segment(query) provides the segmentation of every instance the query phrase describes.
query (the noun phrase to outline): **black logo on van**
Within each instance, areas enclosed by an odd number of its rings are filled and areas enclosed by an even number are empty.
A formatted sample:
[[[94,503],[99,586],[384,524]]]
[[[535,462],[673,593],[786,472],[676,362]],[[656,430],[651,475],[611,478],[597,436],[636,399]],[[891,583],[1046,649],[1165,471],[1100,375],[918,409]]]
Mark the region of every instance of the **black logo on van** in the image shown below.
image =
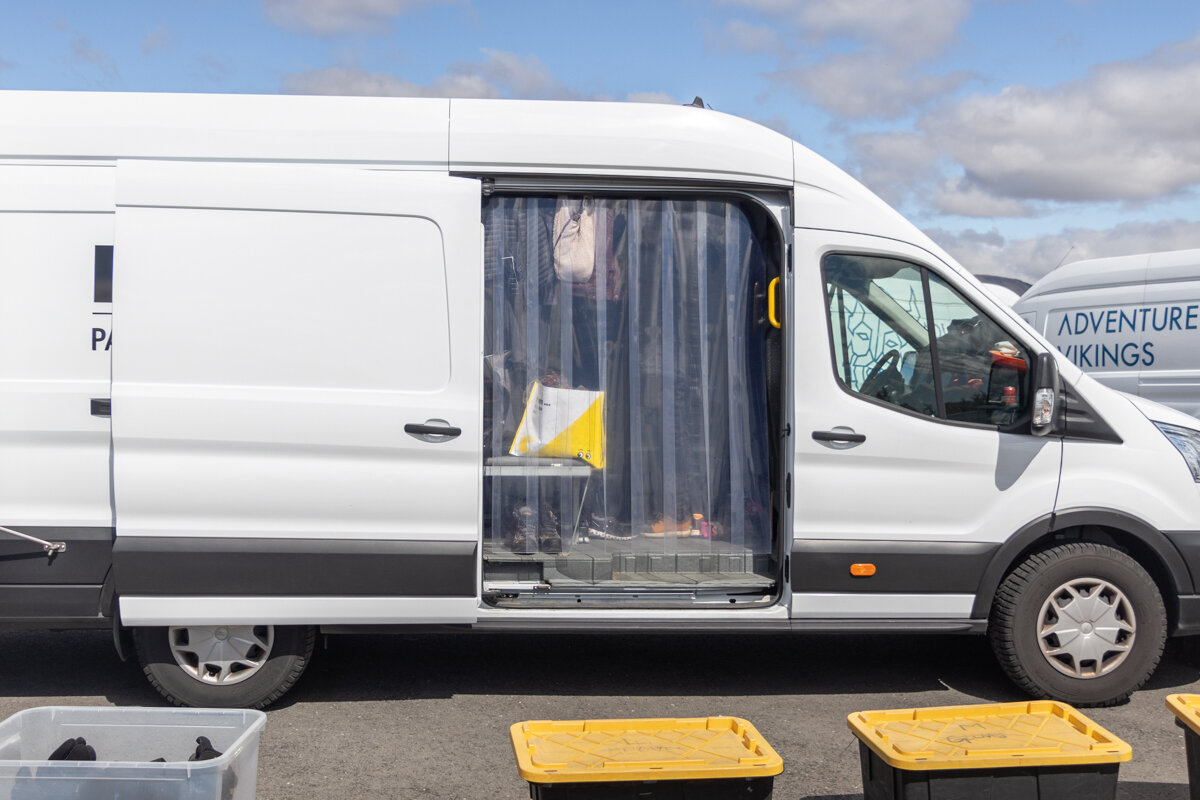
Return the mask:
[[[112,303],[113,245],[96,245],[95,249],[94,268],[94,302],[101,303]]]
[[[96,245],[94,249],[94,303],[112,303],[113,245]],[[111,317],[111,311],[93,311],[94,322],[91,332],[91,350],[107,351],[111,349],[111,335],[109,325],[102,326],[95,324],[107,317]]]

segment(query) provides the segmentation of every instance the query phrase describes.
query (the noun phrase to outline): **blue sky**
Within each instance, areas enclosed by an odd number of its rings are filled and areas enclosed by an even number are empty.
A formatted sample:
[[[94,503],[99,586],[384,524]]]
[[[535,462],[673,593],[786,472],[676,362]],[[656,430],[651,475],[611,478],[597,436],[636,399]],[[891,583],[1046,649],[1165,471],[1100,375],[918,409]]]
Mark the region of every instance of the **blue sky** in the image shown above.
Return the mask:
[[[603,3],[406,0],[64,0],[9,4],[0,36],[0,89],[375,94],[689,102],[697,94],[717,110],[751,118],[788,134],[852,172],[976,272],[1036,279],[1061,261],[1200,245],[1200,2],[1178,0],[609,0]]]

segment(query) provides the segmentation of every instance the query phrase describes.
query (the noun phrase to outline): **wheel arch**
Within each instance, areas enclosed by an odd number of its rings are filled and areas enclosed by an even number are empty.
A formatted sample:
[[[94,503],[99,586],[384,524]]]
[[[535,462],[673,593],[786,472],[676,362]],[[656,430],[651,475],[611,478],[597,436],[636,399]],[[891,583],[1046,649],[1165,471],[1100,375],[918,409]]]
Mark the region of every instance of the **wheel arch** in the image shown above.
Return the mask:
[[[1168,613],[1168,630],[1173,631],[1178,621],[1178,596],[1194,592],[1192,576],[1182,555],[1173,543],[1163,533],[1139,518],[1114,510],[1093,508],[1069,509],[1044,516],[1027,524],[1005,542],[996,552],[985,569],[976,594],[971,616],[976,619],[988,619],[997,590],[1006,576],[1031,553],[1062,541],[1089,541],[1112,546],[1127,553],[1149,573],[1158,587]]]

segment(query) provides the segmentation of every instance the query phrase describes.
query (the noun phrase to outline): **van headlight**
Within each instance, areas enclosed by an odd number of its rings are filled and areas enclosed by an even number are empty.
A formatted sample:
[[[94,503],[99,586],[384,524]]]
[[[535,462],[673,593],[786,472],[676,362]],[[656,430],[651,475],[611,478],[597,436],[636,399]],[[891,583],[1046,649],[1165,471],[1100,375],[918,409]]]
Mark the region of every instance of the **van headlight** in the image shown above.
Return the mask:
[[[1175,447],[1183,457],[1187,464],[1195,481],[1200,483],[1200,431],[1163,423],[1154,422],[1158,428]]]

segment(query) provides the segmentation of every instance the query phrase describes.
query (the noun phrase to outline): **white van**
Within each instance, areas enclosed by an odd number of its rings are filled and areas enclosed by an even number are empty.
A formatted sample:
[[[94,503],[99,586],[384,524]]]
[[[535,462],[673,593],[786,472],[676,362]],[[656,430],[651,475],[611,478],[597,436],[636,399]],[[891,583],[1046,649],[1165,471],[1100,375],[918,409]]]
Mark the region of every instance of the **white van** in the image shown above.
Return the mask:
[[[1195,249],[1086,260],[1064,265],[1038,280],[1013,307],[1073,362],[1106,385],[1168,405],[1200,418],[1200,249]]]
[[[910,224],[844,173],[789,139],[752,123],[699,108],[625,104],[430,99],[1,93],[0,117],[0,615],[8,624],[113,627],[122,654],[132,643],[151,681],[173,703],[263,706],[287,691],[305,667],[317,634],[444,625],[486,630],[837,631],[987,632],[1006,671],[1029,693],[1085,704],[1118,702],[1155,669],[1167,635],[1200,632],[1200,432],[1194,418],[1112,392],[1087,376]]]

